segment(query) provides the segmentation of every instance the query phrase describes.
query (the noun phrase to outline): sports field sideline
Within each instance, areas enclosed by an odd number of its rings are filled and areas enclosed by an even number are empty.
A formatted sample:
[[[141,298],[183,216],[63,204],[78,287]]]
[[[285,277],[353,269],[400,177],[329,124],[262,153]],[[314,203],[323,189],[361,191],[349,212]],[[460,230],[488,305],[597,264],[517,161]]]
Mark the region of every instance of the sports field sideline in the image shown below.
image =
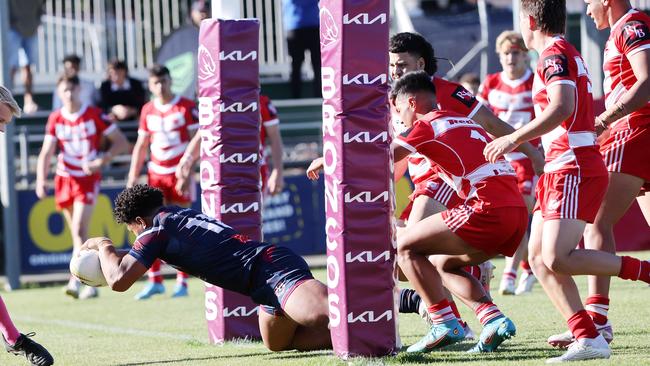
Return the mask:
[[[86,301],[76,301],[64,296],[60,286],[22,290],[2,294],[16,324],[22,331],[37,331],[36,340],[47,346],[55,359],[55,365],[173,365],[191,365],[340,365],[345,363],[327,351],[302,353],[296,352],[271,353],[259,342],[227,343],[223,346],[207,345],[207,333],[204,319],[203,284],[194,278],[190,282],[190,297],[171,300],[167,294],[137,303],[133,298],[140,286],[135,286],[126,293],[114,293],[104,288],[99,298]],[[351,365],[413,364],[500,365],[541,365],[546,358],[557,356],[560,352],[547,346],[545,339],[551,334],[565,330],[565,324],[537,283],[532,294],[518,297],[494,295],[503,311],[517,324],[518,335],[492,354],[467,354],[456,351],[469,349],[474,343],[463,342],[445,350],[417,356],[401,354],[396,357],[352,360]],[[610,318],[614,326],[615,338],[612,345],[613,353],[610,360],[586,361],[583,365],[650,365],[650,338],[644,336],[650,326],[650,287],[640,282],[632,282],[613,279],[612,286]],[[399,318],[402,341],[406,345],[414,343],[425,330],[425,325],[417,315],[403,314]],[[24,358],[2,352],[0,356],[0,365],[24,365]],[[460,309],[475,331],[481,329],[472,313],[464,305]],[[582,294],[586,293],[586,277],[577,277]],[[495,273],[501,274],[503,260],[497,258]],[[325,271],[321,269],[314,272],[318,279],[325,281]],[[650,252],[636,253],[637,257],[650,258]],[[497,280],[493,279],[492,290],[496,293]],[[168,280],[166,284],[169,291],[174,281]]]

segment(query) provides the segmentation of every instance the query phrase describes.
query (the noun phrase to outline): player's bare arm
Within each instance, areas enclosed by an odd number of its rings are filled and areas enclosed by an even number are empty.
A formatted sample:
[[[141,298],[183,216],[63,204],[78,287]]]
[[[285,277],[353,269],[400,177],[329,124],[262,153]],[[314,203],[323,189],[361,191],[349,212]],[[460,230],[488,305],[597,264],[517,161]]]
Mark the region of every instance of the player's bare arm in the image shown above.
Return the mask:
[[[82,249],[98,250],[102,271],[109,285],[113,291],[122,292],[127,290],[139,279],[147,272],[147,268],[139,262],[133,257],[128,254],[128,250],[117,250],[110,239],[104,238],[94,238],[86,241],[82,247]]]
[[[508,135],[502,136],[487,144],[484,150],[484,155],[490,162],[494,162],[500,157],[507,153],[512,151],[519,145],[524,142],[543,135],[553,130],[571,115],[575,109],[575,87],[570,85],[562,84],[557,84],[549,87],[548,91],[549,105],[545,110],[532,121],[519,129]]]
[[[41,151],[38,157],[37,166],[36,189],[36,193],[38,197],[42,199],[47,196],[46,192],[45,181],[47,178],[49,172],[51,159],[55,152],[56,148],[56,139],[46,137],[43,143]]]
[[[146,156],[149,146],[149,136],[144,134],[139,134],[133,149],[131,163],[128,175],[127,182],[127,187],[130,187],[136,184],[141,171],[145,161]]]
[[[129,146],[129,144],[126,138],[119,128],[115,128],[106,136],[111,143],[111,148],[99,157],[83,165],[82,167],[87,174],[91,174],[100,170],[103,166],[107,164],[117,155],[127,151]]]
[[[483,105],[479,109],[473,118],[478,123],[491,135],[497,138],[513,133],[516,130],[511,126],[494,115],[487,107]],[[540,151],[528,142],[524,142],[517,147],[517,150],[525,154],[530,159],[537,174],[541,174],[543,172],[544,162],[544,158]]]
[[[632,87],[623,94],[615,104],[599,115],[596,119],[596,124],[606,129],[610,124],[627,115],[647,105],[650,98],[650,48],[637,52],[628,57],[631,66],[636,80]]]
[[[268,184],[269,192],[273,195],[281,192],[284,186],[283,169],[283,149],[282,140],[280,132],[279,124],[269,126],[265,126],[267,136],[270,140],[271,152],[271,156],[273,167],[269,177]]]

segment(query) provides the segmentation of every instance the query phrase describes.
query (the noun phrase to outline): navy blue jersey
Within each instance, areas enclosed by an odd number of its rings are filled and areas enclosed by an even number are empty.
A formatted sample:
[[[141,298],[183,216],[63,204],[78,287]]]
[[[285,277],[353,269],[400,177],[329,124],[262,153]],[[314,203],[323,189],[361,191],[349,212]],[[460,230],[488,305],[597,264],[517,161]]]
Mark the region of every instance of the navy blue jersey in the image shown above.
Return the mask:
[[[153,220],[153,226],[139,235],[129,253],[148,269],[157,257],[178,269],[219,287],[249,295],[251,290],[251,279],[253,266],[264,250],[271,246],[270,244],[247,240],[230,227],[219,221],[192,209],[173,206],[165,206],[158,211]]]

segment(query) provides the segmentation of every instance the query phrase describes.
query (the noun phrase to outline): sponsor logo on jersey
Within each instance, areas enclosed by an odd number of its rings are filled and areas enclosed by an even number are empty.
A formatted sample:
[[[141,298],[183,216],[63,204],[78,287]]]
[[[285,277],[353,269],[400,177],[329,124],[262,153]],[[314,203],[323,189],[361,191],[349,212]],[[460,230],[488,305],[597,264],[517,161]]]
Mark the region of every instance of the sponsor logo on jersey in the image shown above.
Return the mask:
[[[633,20],[626,23],[623,27],[623,35],[625,43],[628,47],[633,46],[637,43],[646,40],[650,40],[650,32],[647,24],[637,20]]]
[[[452,97],[456,99],[462,103],[469,108],[471,108],[474,104],[476,100],[475,96],[469,91],[463,87],[462,86],[458,86],[455,90],[452,95]]]
[[[543,67],[543,72],[547,83],[554,77],[560,77],[569,75],[569,71],[568,60],[564,55],[560,54],[554,54],[556,55],[551,55],[545,58],[542,63]]]

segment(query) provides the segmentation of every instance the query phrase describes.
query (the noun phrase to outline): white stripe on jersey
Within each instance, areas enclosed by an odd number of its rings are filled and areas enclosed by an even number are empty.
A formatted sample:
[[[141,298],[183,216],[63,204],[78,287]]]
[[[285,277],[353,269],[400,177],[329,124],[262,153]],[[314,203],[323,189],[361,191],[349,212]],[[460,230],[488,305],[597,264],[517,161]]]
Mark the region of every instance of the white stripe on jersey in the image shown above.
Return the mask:
[[[616,133],[614,142],[610,146],[605,155],[605,162],[607,166],[608,171],[613,172],[620,172],[624,155],[625,144],[631,134],[631,130],[627,129]]]

